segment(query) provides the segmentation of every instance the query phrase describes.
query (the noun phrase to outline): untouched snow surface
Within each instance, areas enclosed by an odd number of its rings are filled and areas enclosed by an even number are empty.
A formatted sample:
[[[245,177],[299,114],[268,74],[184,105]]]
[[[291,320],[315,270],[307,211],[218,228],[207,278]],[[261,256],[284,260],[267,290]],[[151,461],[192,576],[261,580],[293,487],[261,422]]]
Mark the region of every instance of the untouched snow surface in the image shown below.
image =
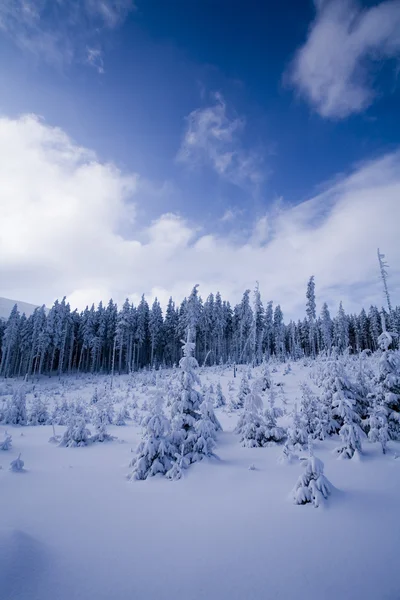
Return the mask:
[[[400,459],[394,459],[400,445],[390,443],[388,456],[382,455],[377,444],[364,443],[365,453],[361,460],[341,461],[331,453],[338,439],[315,443],[315,454],[325,462],[325,473],[336,488],[323,508],[293,505],[289,494],[302,470],[299,462],[285,467],[276,461],[282,450],[280,446],[255,449],[242,448],[233,430],[239,415],[216,409],[224,430],[218,437],[217,459],[206,460],[187,469],[182,479],[176,482],[155,478],[142,482],[127,482],[128,466],[140,437],[140,428],[130,420],[125,427],[110,426],[109,432],[119,437],[117,441],[80,448],[63,448],[47,443],[53,432],[50,426],[24,427],[6,427],[13,437],[13,448],[0,454],[0,596],[3,600],[124,600],[128,599],[169,600],[303,600],[399,600],[400,580],[398,567],[400,475]],[[281,368],[273,375],[275,382],[283,381],[290,409],[298,393],[298,382],[308,377],[308,369],[299,363],[284,377]],[[202,381],[215,383],[220,378],[227,397],[227,381],[233,377],[232,370],[205,369],[201,376]],[[27,472],[13,473],[7,469],[21,451]],[[96,379],[87,384],[87,398],[92,392]],[[240,371],[235,381],[235,395],[240,384]],[[116,379],[116,385],[124,385],[122,377]],[[55,427],[58,434],[63,433],[65,427]],[[55,385],[44,380],[38,386]],[[137,393],[139,404],[146,396]],[[253,462],[256,470],[248,470]]]

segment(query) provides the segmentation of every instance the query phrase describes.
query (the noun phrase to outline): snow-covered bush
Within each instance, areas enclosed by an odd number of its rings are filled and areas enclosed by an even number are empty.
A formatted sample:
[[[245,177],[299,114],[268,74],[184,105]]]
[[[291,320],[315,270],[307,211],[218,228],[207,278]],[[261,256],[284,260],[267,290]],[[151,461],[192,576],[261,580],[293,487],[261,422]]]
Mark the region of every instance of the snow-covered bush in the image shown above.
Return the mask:
[[[269,438],[266,433],[267,427],[262,412],[263,404],[261,396],[262,380],[255,380],[250,393],[246,395],[243,414],[240,417],[235,432],[240,435],[241,444],[246,447],[262,447],[268,444]]]
[[[347,392],[347,396],[341,386],[341,381],[337,379],[335,383],[336,390],[333,396],[333,417],[344,422],[339,432],[343,444],[334,451],[342,458],[352,458],[354,455],[362,452],[362,441],[366,436],[360,426],[361,419],[355,411],[355,401]]]
[[[97,403],[94,411],[93,418],[93,424],[95,427],[96,432],[93,436],[91,441],[94,442],[100,442],[100,443],[114,440],[115,438],[107,432],[107,426],[111,424],[114,412],[112,404],[107,401],[103,399],[103,400]]]
[[[241,408],[243,407],[245,403],[246,397],[251,391],[247,375],[243,372],[242,378],[240,384],[239,392],[237,398],[236,404],[236,408]]]
[[[152,476],[159,474],[164,475],[170,470],[175,459],[176,447],[171,441],[170,432],[170,423],[163,411],[162,405],[163,401],[160,390],[156,389],[153,394],[150,404],[150,408],[149,415],[143,419],[144,432],[142,441],[140,442],[136,452],[137,456],[133,460],[130,465],[133,469],[129,478],[136,480],[144,480]]]
[[[297,404],[295,404],[291,417],[291,423],[287,430],[287,442],[290,448],[296,449],[300,450],[304,448],[307,443],[307,435],[306,426],[303,420],[301,415],[297,409]]]
[[[283,416],[283,410],[279,407],[275,406],[276,395],[273,386],[268,390],[268,402],[269,406],[265,409],[264,414],[265,422],[266,426],[266,430],[265,434],[267,439],[270,443],[278,443],[282,441],[286,436],[286,430],[279,426],[278,427],[277,420],[279,417]]]
[[[50,417],[48,410],[47,404],[38,394],[34,399],[30,407],[28,415],[28,425],[44,425],[49,423]]]
[[[21,458],[21,452],[18,457],[10,463],[10,470],[14,472],[22,472],[25,470],[24,467],[24,462]]]
[[[172,427],[172,440],[176,447],[182,451],[182,446],[186,458],[189,463],[195,461],[194,446],[198,438],[198,434],[195,429],[195,424],[200,418],[199,410],[202,399],[201,394],[195,389],[195,385],[202,385],[195,371],[198,366],[197,360],[193,356],[195,345],[190,339],[190,332],[188,332],[187,341],[182,341],[183,347],[183,356],[179,362],[180,370],[178,374],[179,383],[176,396],[171,407]]]
[[[302,464],[305,470],[303,474],[299,478],[292,492],[293,500],[295,504],[303,504],[310,503],[317,507],[327,498],[331,492],[332,486],[324,474],[324,465],[322,461],[313,455],[312,449],[310,447],[310,454],[308,458],[301,458]]]
[[[85,446],[89,444],[91,440],[91,432],[86,426],[85,420],[79,415],[72,414],[69,419],[68,425],[66,430],[60,443],[61,446],[72,447],[78,447]]]
[[[12,436],[7,433],[7,431],[5,431],[5,435],[4,440],[3,439],[0,443],[0,451],[7,451],[11,449],[12,445]]]
[[[7,403],[3,415],[3,422],[7,424],[18,425],[26,425],[27,421],[26,398],[26,393],[24,385],[22,385],[14,389],[12,397]]]
[[[227,405],[226,404],[226,400],[224,395],[222,391],[221,383],[219,382],[218,381],[216,388],[214,403],[214,407],[216,408]]]
[[[383,454],[386,454],[387,445],[389,438],[388,424],[387,411],[386,407],[375,398],[373,403],[368,421],[369,427],[368,437],[371,442],[379,442],[381,445]]]

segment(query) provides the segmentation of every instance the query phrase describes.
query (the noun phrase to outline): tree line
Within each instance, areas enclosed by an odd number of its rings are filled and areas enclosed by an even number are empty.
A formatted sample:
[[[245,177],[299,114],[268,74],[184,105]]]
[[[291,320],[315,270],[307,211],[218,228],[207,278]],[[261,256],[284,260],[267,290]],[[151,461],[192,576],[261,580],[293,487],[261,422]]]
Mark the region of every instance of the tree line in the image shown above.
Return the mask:
[[[329,352],[334,347],[340,352],[348,351],[357,352],[368,349],[374,352],[378,347],[378,337],[382,333],[381,312],[394,330],[400,330],[400,308],[389,306],[389,311],[372,306],[366,311],[348,315],[340,302],[337,314],[332,317],[326,302],[317,316],[316,309],[314,276],[307,284],[304,319],[285,323],[281,306],[270,301],[263,305],[258,283],[252,293],[248,288],[239,303],[232,307],[229,301],[223,300],[220,293],[211,294],[203,302],[196,285],[188,297],[179,305],[170,298],[164,315],[157,297],[150,307],[144,295],[136,307],[127,299],[121,308],[111,299],[106,306],[100,302],[97,308],[93,305],[81,312],[71,309],[65,298],[56,302],[48,312],[42,305],[30,316],[21,315],[16,304],[8,319],[0,322],[0,376],[8,377],[79,372],[92,373],[126,373],[147,367],[171,366],[178,363],[181,356],[181,342],[190,326],[195,342],[195,356],[201,365],[225,364],[229,362],[258,364],[273,355],[281,360],[293,360],[306,356],[314,357],[322,352]]]

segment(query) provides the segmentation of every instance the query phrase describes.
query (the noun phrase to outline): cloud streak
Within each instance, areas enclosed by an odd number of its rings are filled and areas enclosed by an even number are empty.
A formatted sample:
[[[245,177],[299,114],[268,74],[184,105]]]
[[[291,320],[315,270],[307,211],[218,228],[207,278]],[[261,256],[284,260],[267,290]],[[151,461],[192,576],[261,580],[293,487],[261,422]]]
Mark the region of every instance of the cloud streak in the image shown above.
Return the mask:
[[[373,86],[374,82],[372,67],[374,63],[378,64],[388,59],[400,57],[400,0],[389,0],[363,10],[357,2],[350,0],[315,1],[316,17],[309,30],[306,42],[297,52],[286,78],[323,118],[343,119],[355,113],[360,113],[372,104],[377,94]]]
[[[143,291],[151,299],[156,295],[165,303],[171,293],[179,302],[195,283],[200,283],[202,296],[217,290],[233,302],[239,301],[244,289],[259,281],[263,299],[281,303],[286,317],[298,317],[304,315],[305,287],[309,276],[315,274],[319,306],[327,299],[334,313],[341,299],[348,311],[383,301],[376,259],[376,249],[379,245],[391,264],[390,285],[394,303],[400,300],[400,248],[398,237],[400,182],[400,151],[362,165],[319,195],[295,207],[280,205],[255,221],[247,240],[238,243],[234,232],[241,222],[231,221],[231,231],[218,235],[169,212],[140,228],[134,217],[141,204],[140,179],[137,174],[124,175],[115,166],[101,163],[94,153],[75,144],[64,132],[28,115],[19,119],[0,118],[0,196],[2,200],[2,217],[0,221],[0,278],[3,296],[46,305],[65,294],[73,306],[80,307],[111,297],[121,303],[127,296],[137,303]]]
[[[210,106],[192,111],[186,119],[186,127],[181,146],[177,156],[177,161],[192,168],[204,166],[211,168],[219,176],[230,183],[244,188],[258,186],[264,179],[261,167],[261,158],[257,153],[244,150],[241,139],[246,125],[244,117],[230,117],[224,100],[221,94],[217,93],[213,95],[216,102]]]
[[[21,49],[50,64],[59,68],[77,61],[93,67],[100,73],[104,72],[102,53],[99,40],[103,32],[112,30],[121,25],[135,6],[132,0],[51,0],[38,0],[34,2],[27,0],[1,0],[0,5],[0,32],[6,35]]]

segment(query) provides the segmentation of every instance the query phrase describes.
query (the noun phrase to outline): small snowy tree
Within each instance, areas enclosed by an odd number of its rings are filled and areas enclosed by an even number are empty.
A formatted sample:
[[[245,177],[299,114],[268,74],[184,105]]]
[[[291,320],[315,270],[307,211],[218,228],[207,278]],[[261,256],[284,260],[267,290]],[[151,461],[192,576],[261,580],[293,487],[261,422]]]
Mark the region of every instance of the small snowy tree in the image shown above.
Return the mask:
[[[209,457],[213,455],[213,451],[215,447],[216,433],[222,428],[214,413],[211,399],[208,393],[205,399],[200,406],[200,410],[201,418],[195,423],[195,429],[198,437],[194,445],[194,461],[200,460],[204,457]]]
[[[285,438],[286,434],[285,430],[281,427],[277,425],[277,419],[283,415],[283,410],[279,407],[275,407],[276,396],[275,389],[271,387],[268,394],[268,402],[269,406],[265,410],[264,414],[266,426],[266,436],[268,441],[272,443],[276,442],[277,443],[281,442]]]
[[[195,424],[199,420],[200,416],[199,410],[202,399],[201,394],[195,389],[195,385],[201,385],[200,380],[195,371],[198,366],[197,360],[192,356],[195,348],[195,343],[190,341],[190,330],[189,328],[186,341],[182,341],[183,347],[183,356],[179,362],[180,370],[178,375],[179,379],[178,394],[175,398],[171,408],[172,426],[172,439],[176,447],[182,451],[182,446],[188,463],[194,462],[195,458],[194,451],[194,446],[198,438],[198,434],[195,429]]]
[[[246,395],[244,409],[243,413],[239,419],[235,432],[241,435],[241,444],[246,447],[263,447],[268,443],[269,439],[266,432],[266,424],[262,414],[263,402],[260,394],[262,386],[262,380],[255,380],[250,393]]]
[[[14,390],[11,400],[7,402],[6,409],[5,408],[3,419],[6,424],[19,425],[26,425],[27,420],[26,399],[26,394],[24,385],[21,385]]]
[[[5,451],[7,451],[11,449],[12,445],[12,436],[7,433],[7,431],[5,431],[5,435],[4,440],[0,442],[0,450]]]
[[[389,440],[388,426],[387,411],[386,407],[375,398],[373,404],[370,416],[368,420],[369,428],[368,437],[371,442],[379,442],[381,445],[383,454],[386,454],[388,440]]]
[[[309,457],[301,459],[305,471],[299,478],[292,492],[293,502],[300,505],[310,503],[315,507],[319,507],[324,500],[327,499],[331,492],[332,486],[324,474],[324,465],[322,461],[313,455],[312,447],[310,441],[309,446]]]
[[[362,439],[366,436],[360,426],[360,417],[355,411],[355,400],[350,396],[345,394],[341,387],[341,383],[337,378],[335,387],[336,389],[333,399],[333,415],[344,422],[339,432],[343,444],[335,450],[340,458],[352,458],[354,455],[362,452]]]
[[[40,396],[34,397],[34,399],[30,408],[29,413],[28,421],[29,425],[44,425],[48,423],[50,419],[47,404]]]
[[[264,392],[271,388],[272,384],[270,371],[269,368],[268,362],[265,361],[263,365],[262,374],[262,381],[261,390]]]
[[[180,452],[175,452],[175,460],[170,470],[166,473],[166,477],[171,480],[174,481],[178,480],[182,478],[184,469],[186,469],[190,464],[186,455],[185,454],[185,447],[183,443],[180,450]]]
[[[75,414],[71,414],[68,424],[67,428],[60,443],[61,446],[72,447],[80,447],[85,446],[89,444],[91,440],[91,432],[86,426],[85,420],[80,416]]]
[[[158,474],[165,475],[171,468],[175,458],[176,448],[171,442],[170,433],[170,423],[163,411],[163,399],[161,394],[161,390],[157,389],[152,392],[152,397],[150,403],[149,415],[145,417],[142,424],[144,428],[143,438],[136,451],[137,455],[130,464],[134,468],[129,478],[137,480],[144,480],[150,477]]]
[[[292,413],[292,418],[291,423],[287,430],[287,435],[288,439],[287,442],[290,448],[299,450],[303,449],[307,442],[307,433],[306,426],[303,420],[301,415],[297,409],[297,404],[295,404],[294,409]]]
[[[226,400],[224,395],[222,391],[221,383],[219,382],[218,381],[216,388],[214,404],[214,408],[218,408],[226,405]]]
[[[107,428],[112,422],[113,416],[114,411],[112,406],[107,400],[102,400],[96,404],[93,417],[93,423],[95,427],[96,433],[92,438],[92,442],[98,442],[102,443],[107,441],[111,441],[116,438],[108,433]]]
[[[14,472],[22,472],[25,470],[24,467],[24,462],[21,458],[21,452],[16,460],[11,461],[10,466],[10,470]]]
[[[238,395],[236,405],[237,409],[243,407],[245,403],[246,397],[250,392],[250,388],[248,378],[244,372],[243,372]]]

